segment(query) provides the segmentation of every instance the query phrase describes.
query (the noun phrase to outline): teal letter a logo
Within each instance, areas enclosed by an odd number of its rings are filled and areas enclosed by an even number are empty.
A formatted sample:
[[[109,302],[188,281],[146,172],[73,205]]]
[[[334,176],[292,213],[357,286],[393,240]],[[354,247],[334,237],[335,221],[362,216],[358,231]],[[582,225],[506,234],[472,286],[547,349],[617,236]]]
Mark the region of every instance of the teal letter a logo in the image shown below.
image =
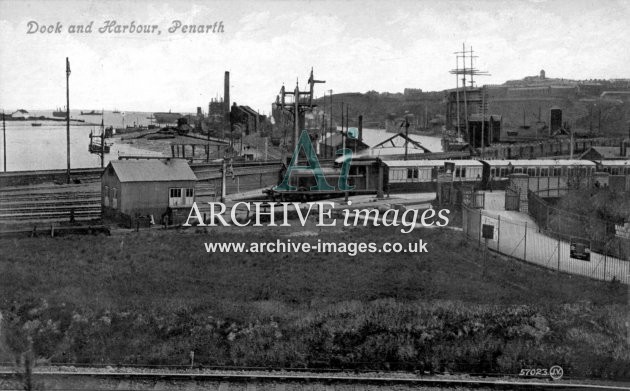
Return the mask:
[[[289,191],[296,190],[295,186],[291,186],[289,183],[290,177],[293,170],[310,170],[316,178],[316,186],[311,186],[310,191],[329,191],[335,189],[327,183],[316,154],[307,131],[303,129],[295,149],[290,163],[285,173],[282,183],[279,185],[274,187],[273,190],[278,191]],[[303,148],[309,165],[307,166],[297,166],[298,159],[300,148]]]

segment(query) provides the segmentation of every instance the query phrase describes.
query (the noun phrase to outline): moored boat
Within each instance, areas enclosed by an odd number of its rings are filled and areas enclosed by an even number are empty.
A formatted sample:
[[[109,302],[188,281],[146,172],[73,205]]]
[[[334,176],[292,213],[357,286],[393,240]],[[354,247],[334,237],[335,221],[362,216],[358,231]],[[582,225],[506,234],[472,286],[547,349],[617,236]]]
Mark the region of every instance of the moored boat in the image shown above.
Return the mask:
[[[52,112],[53,117],[59,117],[66,118],[67,114],[67,113],[65,109],[63,110],[59,108],[56,109],[56,110]]]
[[[94,110],[87,112],[81,111],[81,115],[100,115],[104,114],[102,112],[98,112]]]

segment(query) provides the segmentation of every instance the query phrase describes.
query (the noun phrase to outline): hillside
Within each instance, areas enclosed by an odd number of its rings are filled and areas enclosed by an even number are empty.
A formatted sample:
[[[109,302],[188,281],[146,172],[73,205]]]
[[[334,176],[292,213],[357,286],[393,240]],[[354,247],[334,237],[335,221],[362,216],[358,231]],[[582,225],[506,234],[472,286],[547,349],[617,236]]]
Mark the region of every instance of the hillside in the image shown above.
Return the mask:
[[[357,116],[362,114],[365,127],[383,128],[387,118],[393,119],[408,114],[414,115],[414,122],[425,123],[425,113],[429,120],[445,113],[445,106],[443,102],[445,96],[443,92],[418,93],[407,95],[400,93],[379,93],[375,91],[370,91],[366,93],[349,93],[333,94],[333,117],[335,122],[341,124],[341,103],[349,106],[350,126],[357,126]],[[324,99],[322,98],[315,100],[320,109],[330,112],[330,95]]]
[[[626,98],[600,98],[603,90],[628,91],[627,85],[618,85],[600,81],[577,82],[560,79],[541,79],[537,77],[527,77],[521,80],[513,80],[500,85],[488,86],[488,113],[501,115],[503,127],[507,129],[515,129],[524,125],[532,127],[539,121],[549,124],[549,111],[553,106],[563,109],[563,119],[571,128],[583,133],[590,132],[608,136],[628,136],[630,131],[630,101]],[[356,119],[359,114],[364,115],[364,123],[369,127],[384,127],[386,119],[395,119],[411,114],[411,121],[423,126],[427,121],[446,114],[446,103],[447,91],[425,92],[417,90],[406,90],[405,93],[394,93],[370,91],[363,93],[342,93],[333,95],[333,117],[336,123],[341,124],[341,102],[349,106],[350,125],[356,126]],[[322,110],[330,113],[330,96],[315,100]]]

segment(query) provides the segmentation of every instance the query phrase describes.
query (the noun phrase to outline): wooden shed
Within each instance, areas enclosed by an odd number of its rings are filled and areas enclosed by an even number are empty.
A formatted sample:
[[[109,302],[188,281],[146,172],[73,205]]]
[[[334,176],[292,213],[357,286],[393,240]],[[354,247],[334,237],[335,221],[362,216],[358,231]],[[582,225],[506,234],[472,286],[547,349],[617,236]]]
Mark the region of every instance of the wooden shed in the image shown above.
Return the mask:
[[[194,191],[197,178],[186,161],[182,159],[167,159],[163,160],[151,159],[149,160],[125,160],[111,161],[105,169],[101,178],[101,197],[103,216],[128,222],[139,217],[146,217],[157,223],[161,223],[166,215],[171,223],[179,223],[186,218],[194,201]]]

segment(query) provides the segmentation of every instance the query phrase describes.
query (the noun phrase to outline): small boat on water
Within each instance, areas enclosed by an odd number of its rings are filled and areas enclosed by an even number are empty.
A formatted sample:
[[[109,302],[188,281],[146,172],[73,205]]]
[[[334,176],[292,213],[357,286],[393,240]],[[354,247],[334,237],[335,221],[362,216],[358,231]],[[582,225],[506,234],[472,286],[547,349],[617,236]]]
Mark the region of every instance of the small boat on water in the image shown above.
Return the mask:
[[[32,124],[31,122],[31,126],[36,127],[42,126],[42,124],[37,122],[33,122]]]
[[[118,109],[114,109],[112,113],[116,114],[120,114],[120,111]]]
[[[103,114],[102,112],[98,112],[94,110],[87,112],[81,111],[81,115],[99,115],[99,116]]]
[[[92,153],[101,153],[101,151],[105,153],[110,153],[110,145],[105,144],[102,150],[101,147],[100,143],[95,143],[97,142],[89,144],[89,152]]]

